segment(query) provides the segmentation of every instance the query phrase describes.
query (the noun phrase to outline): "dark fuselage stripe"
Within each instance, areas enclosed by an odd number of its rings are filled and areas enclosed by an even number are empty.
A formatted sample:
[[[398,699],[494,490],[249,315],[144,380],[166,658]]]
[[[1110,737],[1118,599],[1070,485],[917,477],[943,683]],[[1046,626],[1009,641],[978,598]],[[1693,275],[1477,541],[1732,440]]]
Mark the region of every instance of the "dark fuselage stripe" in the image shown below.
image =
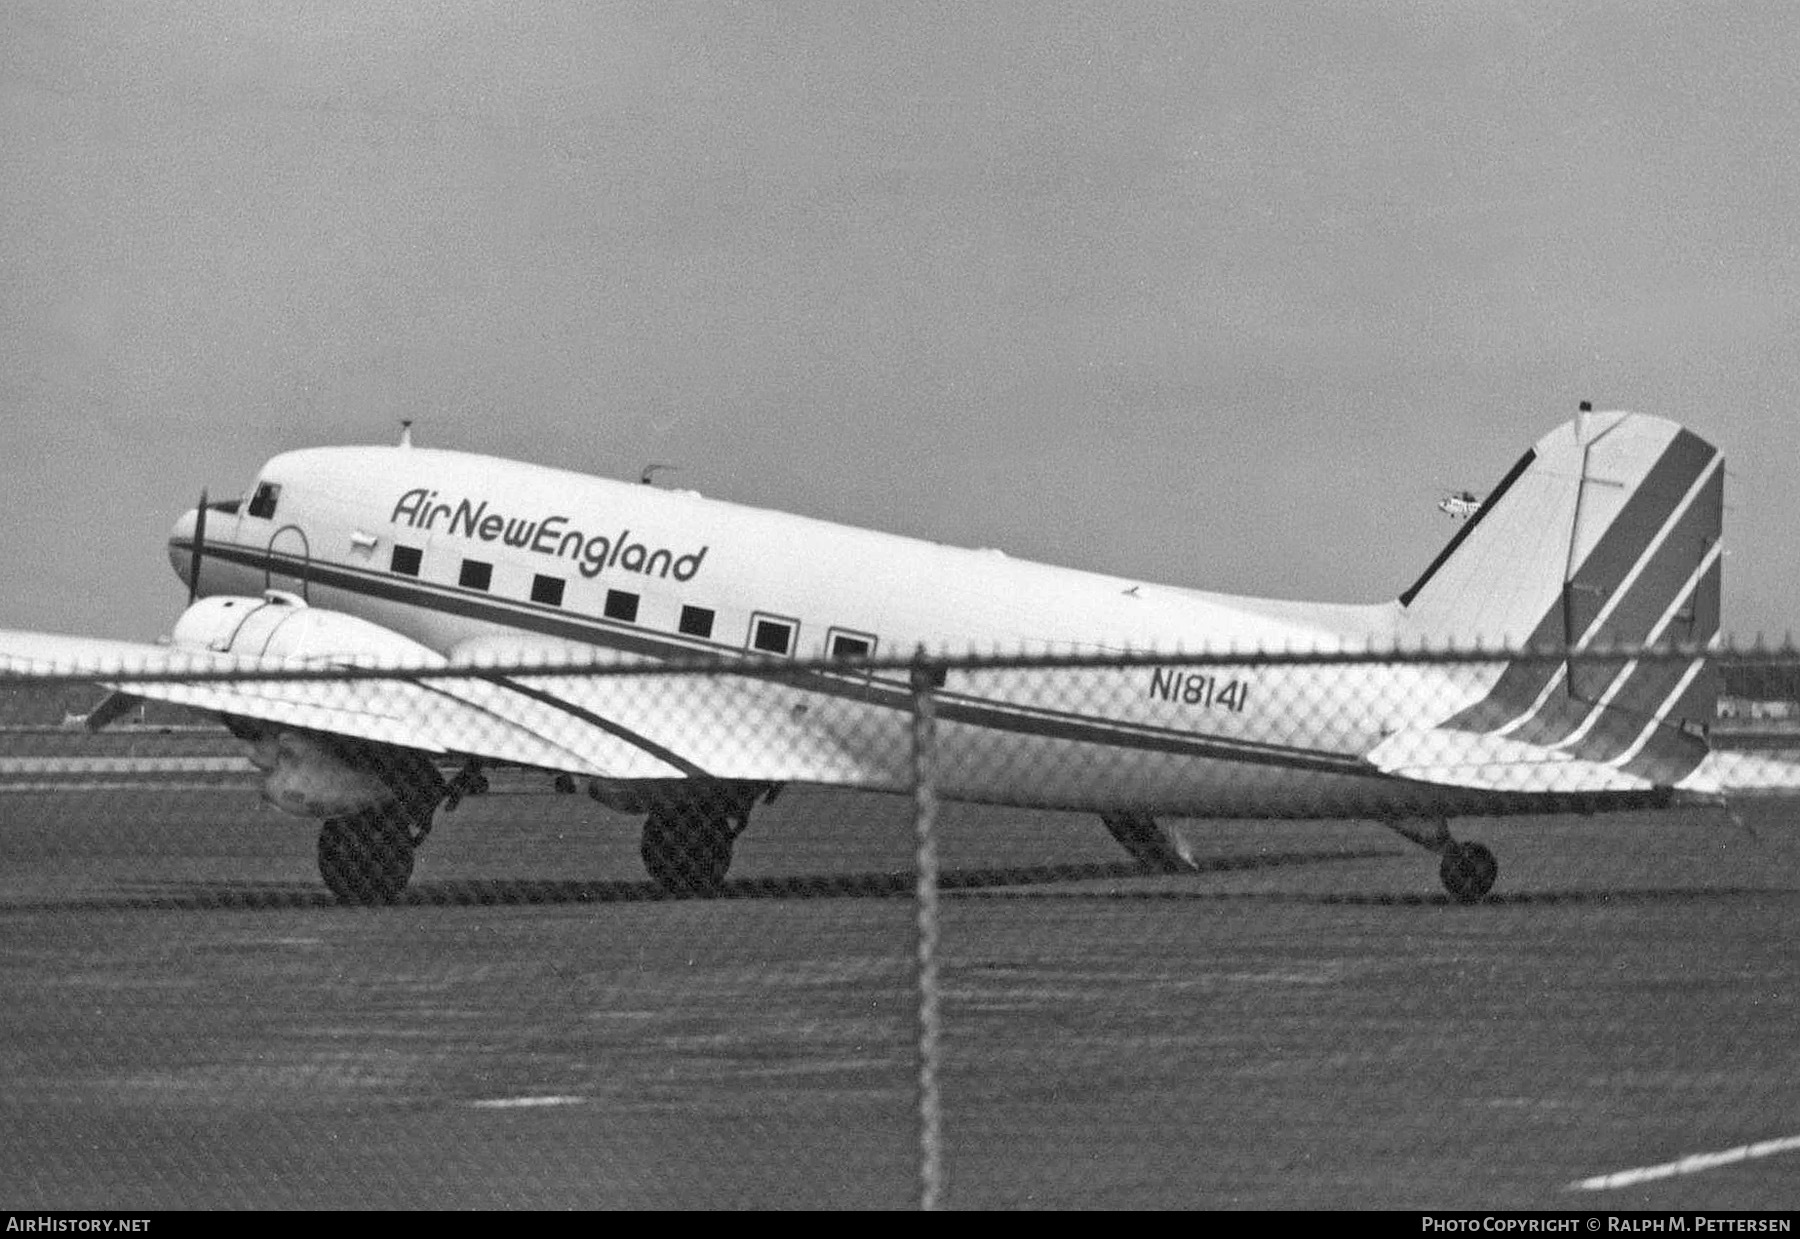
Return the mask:
[[[1065,720],[1019,715],[984,704],[965,704],[953,701],[939,704],[936,715],[943,721],[966,723],[987,729],[1112,746],[1125,746],[1137,751],[1184,755],[1208,759],[1342,774],[1379,775],[1375,767],[1355,758],[1318,751],[1300,750],[1250,749],[1204,738],[1134,733],[1075,719]]]

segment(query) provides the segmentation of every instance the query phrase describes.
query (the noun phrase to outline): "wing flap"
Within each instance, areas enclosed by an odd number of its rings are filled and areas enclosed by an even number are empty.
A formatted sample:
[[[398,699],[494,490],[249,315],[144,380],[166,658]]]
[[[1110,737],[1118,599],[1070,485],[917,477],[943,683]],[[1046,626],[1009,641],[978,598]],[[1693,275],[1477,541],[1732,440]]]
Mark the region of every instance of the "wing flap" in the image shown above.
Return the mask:
[[[539,715],[539,731],[598,760],[622,743],[689,776],[773,782],[798,782],[892,790],[910,786],[910,721],[905,689],[861,672],[823,672],[779,681],[726,667],[719,674],[689,675],[494,672],[489,679],[566,716],[560,719]],[[464,641],[451,653],[452,666],[502,668],[509,662],[584,661],[595,656],[591,646],[504,634]],[[612,777],[658,777],[626,774],[616,758],[606,758]]]
[[[703,676],[520,676],[504,682],[551,700],[573,718],[590,720],[592,729],[624,740],[651,756],[680,765],[684,773],[719,778],[892,789],[909,787],[910,735],[907,713],[878,703],[880,696],[810,690],[797,684],[744,675],[722,674]]]

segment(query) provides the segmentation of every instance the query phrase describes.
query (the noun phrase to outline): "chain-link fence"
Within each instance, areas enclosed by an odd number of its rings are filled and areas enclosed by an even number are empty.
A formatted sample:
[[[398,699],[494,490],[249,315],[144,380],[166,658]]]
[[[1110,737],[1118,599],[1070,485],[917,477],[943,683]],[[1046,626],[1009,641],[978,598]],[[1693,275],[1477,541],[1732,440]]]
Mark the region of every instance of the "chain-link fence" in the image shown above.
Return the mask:
[[[1790,1033],[1800,988],[1786,948],[1796,886],[1781,797],[1800,792],[1800,657],[1789,651],[1626,650],[1059,656],[642,666],[552,665],[132,674],[117,668],[0,683],[0,919],[5,925],[5,1196],[16,1206],[633,1205],[1559,1205],[1596,1190],[1640,1192],[1626,1201],[1792,1202],[1745,1157],[1732,1180],[1653,1170],[1684,1155],[1787,1138],[1800,1088]],[[1635,1169],[1631,1186],[1581,1187]]]

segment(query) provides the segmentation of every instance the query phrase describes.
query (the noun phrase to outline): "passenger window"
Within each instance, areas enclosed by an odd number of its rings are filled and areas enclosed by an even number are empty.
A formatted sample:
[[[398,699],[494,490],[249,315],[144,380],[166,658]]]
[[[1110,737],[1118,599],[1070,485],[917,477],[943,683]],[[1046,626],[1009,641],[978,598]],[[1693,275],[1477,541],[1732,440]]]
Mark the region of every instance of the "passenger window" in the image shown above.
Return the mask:
[[[534,577],[531,593],[531,601],[552,606],[561,606],[563,600],[565,581],[561,578],[537,573]]]
[[[422,554],[421,549],[396,544],[392,550],[391,569],[394,573],[414,576],[418,576],[421,570]]]
[[[680,633],[701,638],[711,637],[715,616],[714,610],[685,604],[681,611],[678,628]]]
[[[465,559],[462,563],[459,579],[459,583],[462,587],[486,591],[491,586],[492,564],[470,559]]]
[[[604,606],[604,614],[606,618],[627,622],[635,622],[638,614],[639,596],[631,592],[609,589]]]
[[[247,509],[249,516],[261,519],[272,519],[275,514],[281,490],[280,484],[265,482],[258,485]]]
[[[842,658],[862,658],[872,656],[876,648],[877,638],[869,634],[837,629],[831,629],[827,645],[828,656],[835,659]]]
[[[792,651],[798,626],[798,621],[774,617],[755,616],[751,625],[751,647],[758,652],[786,655]]]

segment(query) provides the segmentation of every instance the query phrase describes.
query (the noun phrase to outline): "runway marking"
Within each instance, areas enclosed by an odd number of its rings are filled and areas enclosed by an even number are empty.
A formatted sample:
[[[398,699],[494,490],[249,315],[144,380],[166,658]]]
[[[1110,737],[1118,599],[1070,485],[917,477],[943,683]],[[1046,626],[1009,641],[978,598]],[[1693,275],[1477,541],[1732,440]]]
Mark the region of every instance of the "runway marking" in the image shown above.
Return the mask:
[[[100,774],[138,775],[164,773],[253,773],[256,769],[246,758],[238,756],[88,757],[29,756],[25,757],[0,757],[0,775],[66,776]]]
[[[66,778],[56,781],[0,783],[0,794],[10,793],[33,794],[61,793],[106,794],[128,791],[152,791],[164,793],[193,792],[225,792],[238,793],[254,787],[252,783],[223,781],[206,783],[180,780],[154,781],[131,779],[108,779],[101,781],[80,781]]]
[[[1792,1151],[1800,1151],[1800,1135],[1749,1144],[1717,1152],[1694,1154],[1672,1162],[1622,1171],[1582,1180],[1569,1184],[1566,1190],[1603,1190],[1699,1172],[1735,1163]]]
[[[570,1095],[549,1095],[480,1100],[469,1103],[477,1108],[503,1109],[544,1107],[582,1104],[586,1098]]]

